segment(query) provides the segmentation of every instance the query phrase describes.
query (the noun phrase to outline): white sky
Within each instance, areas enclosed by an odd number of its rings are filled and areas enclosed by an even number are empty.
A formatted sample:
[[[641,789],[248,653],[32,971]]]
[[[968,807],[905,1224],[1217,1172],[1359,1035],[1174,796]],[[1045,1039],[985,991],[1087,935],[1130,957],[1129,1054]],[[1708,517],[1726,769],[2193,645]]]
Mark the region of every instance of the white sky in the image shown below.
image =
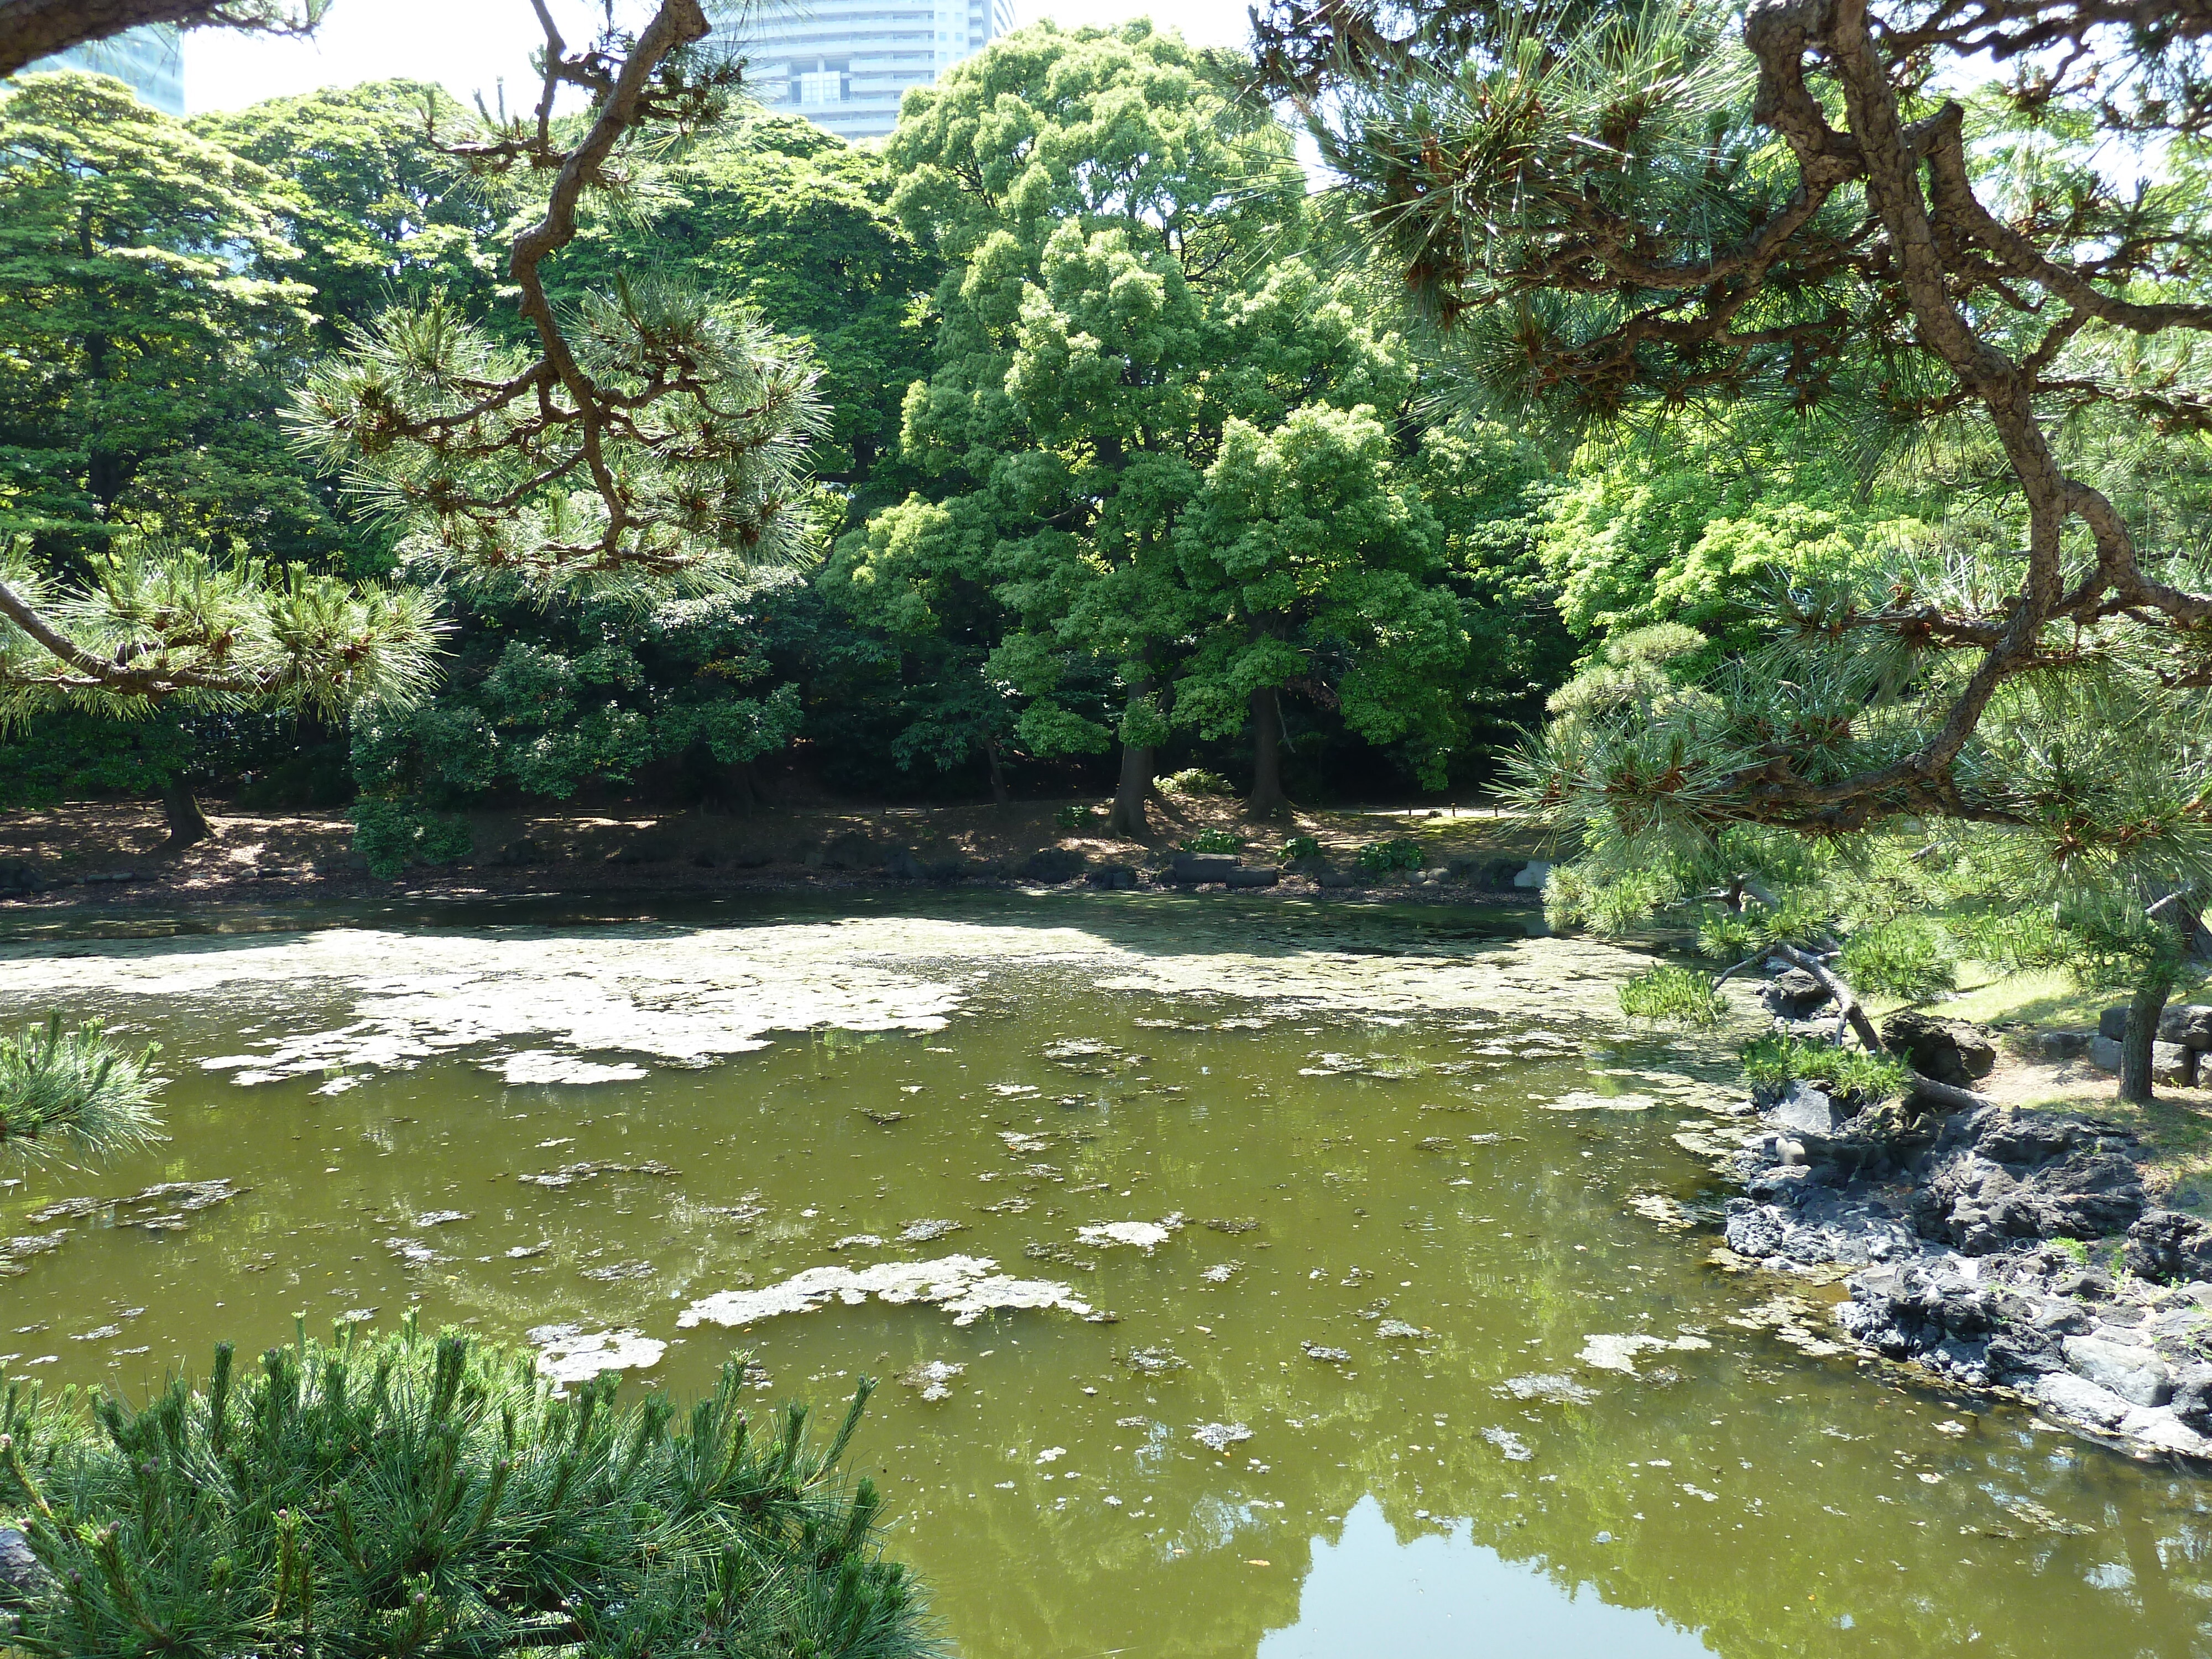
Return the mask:
[[[185,36],[185,92],[192,112],[240,107],[266,98],[400,76],[439,81],[464,100],[506,77],[512,99],[526,100],[530,88],[527,53],[538,38],[529,0],[336,0],[317,40],[307,41],[259,39],[219,29],[190,31]],[[1018,21],[1024,25],[1048,15],[1066,27],[1115,23],[1148,13],[1195,44],[1241,46],[1249,36],[1248,0],[1015,0]],[[574,18],[580,40],[586,9],[576,0],[561,0],[555,9],[565,26]]]

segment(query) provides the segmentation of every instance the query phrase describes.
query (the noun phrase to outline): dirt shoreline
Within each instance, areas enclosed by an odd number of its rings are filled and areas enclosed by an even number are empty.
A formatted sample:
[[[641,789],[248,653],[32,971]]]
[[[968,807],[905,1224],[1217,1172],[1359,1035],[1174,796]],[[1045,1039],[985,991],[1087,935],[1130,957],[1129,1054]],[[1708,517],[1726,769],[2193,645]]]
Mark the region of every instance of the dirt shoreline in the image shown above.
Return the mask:
[[[1158,833],[1149,844],[1104,836],[1102,811],[1071,828],[1066,802],[941,807],[836,806],[770,810],[736,816],[694,812],[506,811],[469,814],[475,851],[452,864],[410,867],[395,879],[374,877],[352,847],[353,823],[343,811],[268,812],[206,802],[215,836],[172,854],[159,807],[142,803],[85,803],[0,816],[0,915],[319,900],[629,893],[694,897],[745,892],[894,890],[927,885],[1083,886],[1086,873],[1122,865],[1152,885],[1181,842],[1212,830],[1239,837],[1245,863],[1273,868],[1285,837],[1306,834],[1320,843],[1328,885],[1310,868],[1285,873],[1276,886],[1239,890],[1286,897],[1533,905],[1540,893],[1501,880],[1504,861],[1539,857],[1541,850],[1515,820],[1492,812],[1448,809],[1424,817],[1362,812],[1298,813],[1289,822],[1254,825],[1231,800],[1177,798],[1154,808]],[[1419,841],[1428,879],[1417,872],[1370,875],[1355,863],[1358,848],[1376,840]],[[1024,868],[1040,853],[1084,868],[1058,881]]]

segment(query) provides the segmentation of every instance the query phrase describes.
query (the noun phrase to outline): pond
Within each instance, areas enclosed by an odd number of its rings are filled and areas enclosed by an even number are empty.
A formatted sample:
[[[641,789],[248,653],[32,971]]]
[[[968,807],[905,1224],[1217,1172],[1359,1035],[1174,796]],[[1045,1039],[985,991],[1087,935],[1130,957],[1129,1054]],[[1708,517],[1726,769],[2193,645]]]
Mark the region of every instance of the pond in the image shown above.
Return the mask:
[[[893,899],[737,901],[641,915],[575,903],[329,911],[172,924],[82,922],[0,945],[0,1012],[96,1013],[165,1045],[167,1143],[96,1169],[34,1165],[1,1194],[0,1362],[9,1376],[141,1390],[228,1336],[246,1353],[346,1320],[456,1327],[569,1352],[621,1333],[632,1386],[698,1392],[732,1348],[752,1353],[763,1404],[795,1395],[833,1413],[861,1373],[884,1379],[855,1455],[901,1517],[894,1545],[927,1577],[944,1632],[968,1659],[1163,1656],[1863,1654],[2185,1655],[2212,1646],[2212,1524],[2200,1480],[2118,1457],[1986,1404],[1893,1385],[1808,1340],[1771,1283],[1708,1267],[1711,1235],[1662,1229],[1654,1197],[1712,1200],[1691,1141],[1733,1109],[1726,1054],[1625,1025],[1613,989],[1640,961],[1595,944],[1533,937],[1522,915],[1198,898],[933,894]]]

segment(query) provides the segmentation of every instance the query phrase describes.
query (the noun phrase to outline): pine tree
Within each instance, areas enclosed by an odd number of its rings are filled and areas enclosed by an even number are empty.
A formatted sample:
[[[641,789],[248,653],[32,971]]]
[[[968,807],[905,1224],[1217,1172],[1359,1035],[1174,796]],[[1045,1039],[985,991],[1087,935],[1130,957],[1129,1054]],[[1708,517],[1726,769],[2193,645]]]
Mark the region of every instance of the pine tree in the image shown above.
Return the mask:
[[[2209,881],[2203,689],[2212,684],[2212,590],[2162,514],[2131,513],[2113,460],[2147,434],[2192,441],[2212,428],[2200,337],[2212,320],[2197,262],[2208,205],[2198,138],[2212,127],[2212,21],[2186,8],[1771,0],[1747,9],[1595,6],[1537,15],[1503,8],[1304,7],[1285,0],[1264,28],[1268,76],[1303,105],[1374,235],[1442,329],[1439,348],[1484,398],[1577,432],[1759,403],[1790,409],[1875,475],[1903,455],[1969,472],[1999,507],[1982,525],[1900,548],[1888,571],[1781,586],[1764,604],[1751,652],[1652,669],[1662,682],[1607,703],[1585,686],[1526,759],[1522,799],[1557,828],[1582,837],[1601,876],[1652,867],[1663,847],[1693,867],[1737,824],[1835,839],[1910,825],[1954,825],[2027,896],[2135,922],[2096,933],[2146,965],[2128,1053],[2145,1059],[2169,951],[2142,947],[2142,927],[2171,927]],[[2137,185],[2104,165],[2123,146],[2154,146],[2168,160]],[[1984,56],[2011,78],[1979,94],[1948,95]],[[2130,1059],[2122,1091],[2147,1097],[2149,1078]]]
[[[647,143],[666,144],[720,120],[739,81],[742,64],[702,55],[710,24],[697,0],[664,0],[635,35],[613,26],[573,51],[544,9],[543,76],[534,109],[434,134],[446,154],[476,174],[521,187],[547,178],[543,212],[515,234],[506,265],[528,343],[516,344],[441,292],[346,331],[349,349],[320,363],[300,388],[292,418],[300,442],[332,467],[348,469],[362,497],[403,523],[402,559],[453,578],[518,578],[542,596],[586,593],[651,601],[674,591],[711,591],[810,557],[805,471],[807,447],[825,425],[807,355],[750,314],[659,275],[630,272],[563,307],[554,301],[545,263],[574,239],[586,193],[615,202],[643,189],[651,170]],[[556,115],[563,91],[581,91],[589,105],[579,118]]]

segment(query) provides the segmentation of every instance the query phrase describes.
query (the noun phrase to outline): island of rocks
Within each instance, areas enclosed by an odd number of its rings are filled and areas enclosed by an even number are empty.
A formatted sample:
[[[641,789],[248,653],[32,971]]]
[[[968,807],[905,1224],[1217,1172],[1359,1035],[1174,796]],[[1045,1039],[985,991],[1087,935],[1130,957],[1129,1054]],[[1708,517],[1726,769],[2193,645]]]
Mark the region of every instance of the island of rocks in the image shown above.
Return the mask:
[[[2022,1401],[2066,1428],[2139,1455],[2212,1461],[2212,1224],[2151,1204],[2137,1135],[2112,1121],[1989,1105],[1942,1115],[1885,1104],[1863,1109],[1801,1083],[1753,1097],[1759,1125],[1715,1161],[1741,1192],[1726,1202],[1724,1262],[1845,1284],[1850,1298],[1833,1310],[1836,1330],[1862,1353],[1916,1364],[1950,1384]],[[1907,1012],[1884,1022],[1882,1041],[1936,1080],[1968,1088],[1991,1072],[1997,1054],[1988,1036],[1972,1026]],[[2157,1056],[2164,1081],[2186,1083],[2212,1044],[2212,1006],[2168,1009]],[[2116,1035],[2102,1032],[2045,1034],[2045,1052],[2117,1066]],[[1760,989],[1785,1030],[1807,1015],[1808,988],[1784,974]]]

